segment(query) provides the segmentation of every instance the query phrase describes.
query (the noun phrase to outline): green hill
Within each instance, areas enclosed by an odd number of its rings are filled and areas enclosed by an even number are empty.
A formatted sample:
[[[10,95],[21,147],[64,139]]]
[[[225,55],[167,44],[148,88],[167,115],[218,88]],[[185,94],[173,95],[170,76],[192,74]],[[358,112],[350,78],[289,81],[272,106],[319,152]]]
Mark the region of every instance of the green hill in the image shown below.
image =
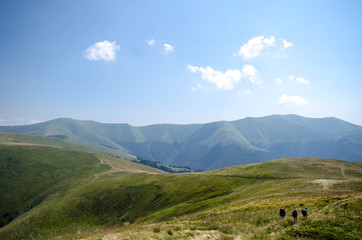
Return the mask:
[[[35,207],[44,200],[53,195],[62,192],[64,188],[68,188],[84,178],[97,176],[106,170],[113,172],[141,172],[162,173],[162,171],[145,166],[133,163],[125,160],[112,158],[86,146],[71,143],[58,139],[36,136],[13,134],[0,134],[0,180],[1,184],[0,191],[0,227],[8,223],[20,214],[22,214]]]
[[[95,166],[100,163],[95,157],[85,153],[48,147],[28,146],[0,146],[0,178],[1,184],[0,193],[1,197],[0,202],[2,220],[0,224],[3,225],[25,211],[34,207],[47,197],[55,193],[63,182],[74,181],[83,176],[96,173],[107,168],[104,166]]]
[[[42,123],[24,126],[0,126],[0,132],[29,134],[34,135],[49,136],[88,146],[103,151],[129,159],[139,158],[156,161],[168,165],[190,167],[194,169],[212,170],[235,165],[260,162],[279,158],[308,157],[328,158],[362,162],[362,127],[334,118],[307,118],[295,115],[275,115],[261,118],[247,118],[235,121],[225,121],[202,124],[179,125],[173,124],[160,124],[141,127],[135,127],[128,124],[105,124],[92,121],[82,121],[70,119],[58,119]]]
[[[15,217],[10,223],[0,229],[0,239],[192,239],[358,239],[362,232],[360,227],[362,199],[362,163],[350,162],[325,159],[281,159],[261,163],[230,167],[209,172],[184,174],[168,174],[158,170],[107,155],[61,146],[68,143],[57,139],[26,136],[7,135],[0,145],[1,186],[0,191],[0,208],[3,224]],[[300,219],[295,224],[290,217],[292,209],[308,206],[309,216],[307,220]],[[287,211],[287,219],[279,220],[278,212],[280,207],[285,207]],[[10,143],[17,138],[30,138],[19,143]],[[52,141],[59,141],[58,146]]]

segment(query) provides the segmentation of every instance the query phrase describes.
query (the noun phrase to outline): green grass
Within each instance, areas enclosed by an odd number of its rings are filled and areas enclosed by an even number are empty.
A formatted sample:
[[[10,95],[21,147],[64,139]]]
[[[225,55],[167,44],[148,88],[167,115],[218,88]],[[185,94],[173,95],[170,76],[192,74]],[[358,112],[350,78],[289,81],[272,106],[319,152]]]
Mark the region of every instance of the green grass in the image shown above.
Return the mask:
[[[360,239],[361,234],[362,208],[362,198],[334,198],[324,200],[333,203],[331,204],[326,204],[321,215],[317,218],[304,221],[297,225],[289,228],[286,232],[285,236],[294,238],[315,239],[330,239],[334,240],[345,239]]]
[[[34,209],[34,213],[20,219],[9,226],[7,237],[11,238],[16,231],[15,238],[22,237],[26,237],[30,230],[31,225],[31,233],[40,233],[45,239],[51,236],[55,233],[63,233],[78,231],[89,231],[96,227],[101,227],[120,226],[126,222],[132,223],[139,219],[148,215],[166,208],[170,212],[157,217],[157,220],[166,219],[171,216],[182,215],[188,212],[193,212],[198,209],[177,208],[173,209],[172,206],[182,203],[196,203],[203,200],[217,197],[230,193],[231,190],[226,181],[219,179],[206,176],[199,177],[195,175],[176,175],[172,176],[164,175],[138,174],[120,173],[115,176],[107,176],[101,177],[92,183],[83,182],[78,186],[68,190],[64,196],[55,196],[43,204],[43,208]]]
[[[109,169],[108,166],[99,164],[99,160],[92,155],[84,152],[47,147],[31,146],[0,146],[0,180],[1,184],[0,191],[0,224],[4,225],[16,217],[17,215],[25,212],[36,206],[46,198],[54,193],[64,186],[68,187],[69,183],[90,175]]]
[[[86,212],[88,215],[86,219],[94,219],[95,223],[99,225],[128,222],[133,222],[141,217],[145,217],[151,213],[167,208],[176,204],[188,202],[195,202],[227,194],[231,191],[226,182],[221,179],[211,178],[207,176],[201,177],[190,175],[176,175],[172,176],[166,175],[134,174],[120,174],[122,175],[111,177],[105,177],[93,184],[87,187],[77,198],[76,215]],[[159,219],[165,219],[168,217],[162,217]],[[175,213],[170,214],[175,216]]]
[[[3,223],[7,223],[11,217],[16,219],[0,229],[0,239],[152,239],[329,239],[358,239],[362,234],[360,223],[362,219],[362,164],[358,163],[321,159],[281,159],[263,163],[232,167],[209,172],[185,174],[169,174],[138,164],[105,155],[84,152],[68,148],[52,146],[45,141],[42,145],[0,145],[0,209]],[[300,219],[295,224],[290,215],[294,208],[299,208],[308,206],[309,215],[307,220]],[[287,219],[281,220],[277,214],[280,207],[285,207],[287,211]],[[106,164],[101,164],[100,159]]]

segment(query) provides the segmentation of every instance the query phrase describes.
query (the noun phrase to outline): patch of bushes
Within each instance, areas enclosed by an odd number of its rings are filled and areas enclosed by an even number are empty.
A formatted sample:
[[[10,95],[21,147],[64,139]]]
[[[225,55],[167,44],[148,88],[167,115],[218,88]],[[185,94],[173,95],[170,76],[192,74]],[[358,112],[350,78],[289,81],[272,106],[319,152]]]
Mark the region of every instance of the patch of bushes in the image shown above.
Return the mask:
[[[145,165],[148,166],[167,172],[172,173],[186,173],[193,172],[191,168],[187,167],[167,166],[160,163],[160,162],[148,160],[137,158],[137,160],[131,160],[132,162]]]

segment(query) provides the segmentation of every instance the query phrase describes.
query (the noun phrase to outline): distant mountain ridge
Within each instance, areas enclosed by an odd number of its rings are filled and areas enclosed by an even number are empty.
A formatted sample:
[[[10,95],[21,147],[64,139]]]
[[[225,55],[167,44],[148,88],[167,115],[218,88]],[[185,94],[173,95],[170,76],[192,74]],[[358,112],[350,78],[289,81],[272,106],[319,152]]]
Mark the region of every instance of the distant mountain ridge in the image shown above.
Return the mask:
[[[195,169],[212,170],[229,166],[266,161],[278,158],[294,157],[329,158],[351,161],[362,162],[362,126],[355,125],[336,118],[307,118],[296,115],[273,115],[259,118],[247,118],[235,121],[223,121],[200,124],[179,125],[175,124],[158,124],[140,127],[135,127],[128,124],[107,124],[90,121],[84,121],[62,118],[36,124],[20,126],[0,126],[0,132],[25,134],[56,137],[69,141],[86,145],[115,154],[130,158],[140,157],[144,159],[155,160],[167,165],[182,166],[187,166]]]

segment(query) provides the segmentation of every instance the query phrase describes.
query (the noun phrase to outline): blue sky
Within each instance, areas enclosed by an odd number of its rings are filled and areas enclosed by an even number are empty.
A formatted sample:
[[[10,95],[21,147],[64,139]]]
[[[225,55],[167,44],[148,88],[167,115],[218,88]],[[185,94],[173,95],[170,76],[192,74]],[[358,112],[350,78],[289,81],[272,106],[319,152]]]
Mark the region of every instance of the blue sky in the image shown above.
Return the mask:
[[[0,125],[26,124],[63,117],[112,123],[127,123],[138,126],[159,123],[197,123],[265,116],[275,114],[297,114],[308,117],[337,117],[362,126],[362,26],[362,1],[145,1],[57,1],[1,0],[0,8]]]

